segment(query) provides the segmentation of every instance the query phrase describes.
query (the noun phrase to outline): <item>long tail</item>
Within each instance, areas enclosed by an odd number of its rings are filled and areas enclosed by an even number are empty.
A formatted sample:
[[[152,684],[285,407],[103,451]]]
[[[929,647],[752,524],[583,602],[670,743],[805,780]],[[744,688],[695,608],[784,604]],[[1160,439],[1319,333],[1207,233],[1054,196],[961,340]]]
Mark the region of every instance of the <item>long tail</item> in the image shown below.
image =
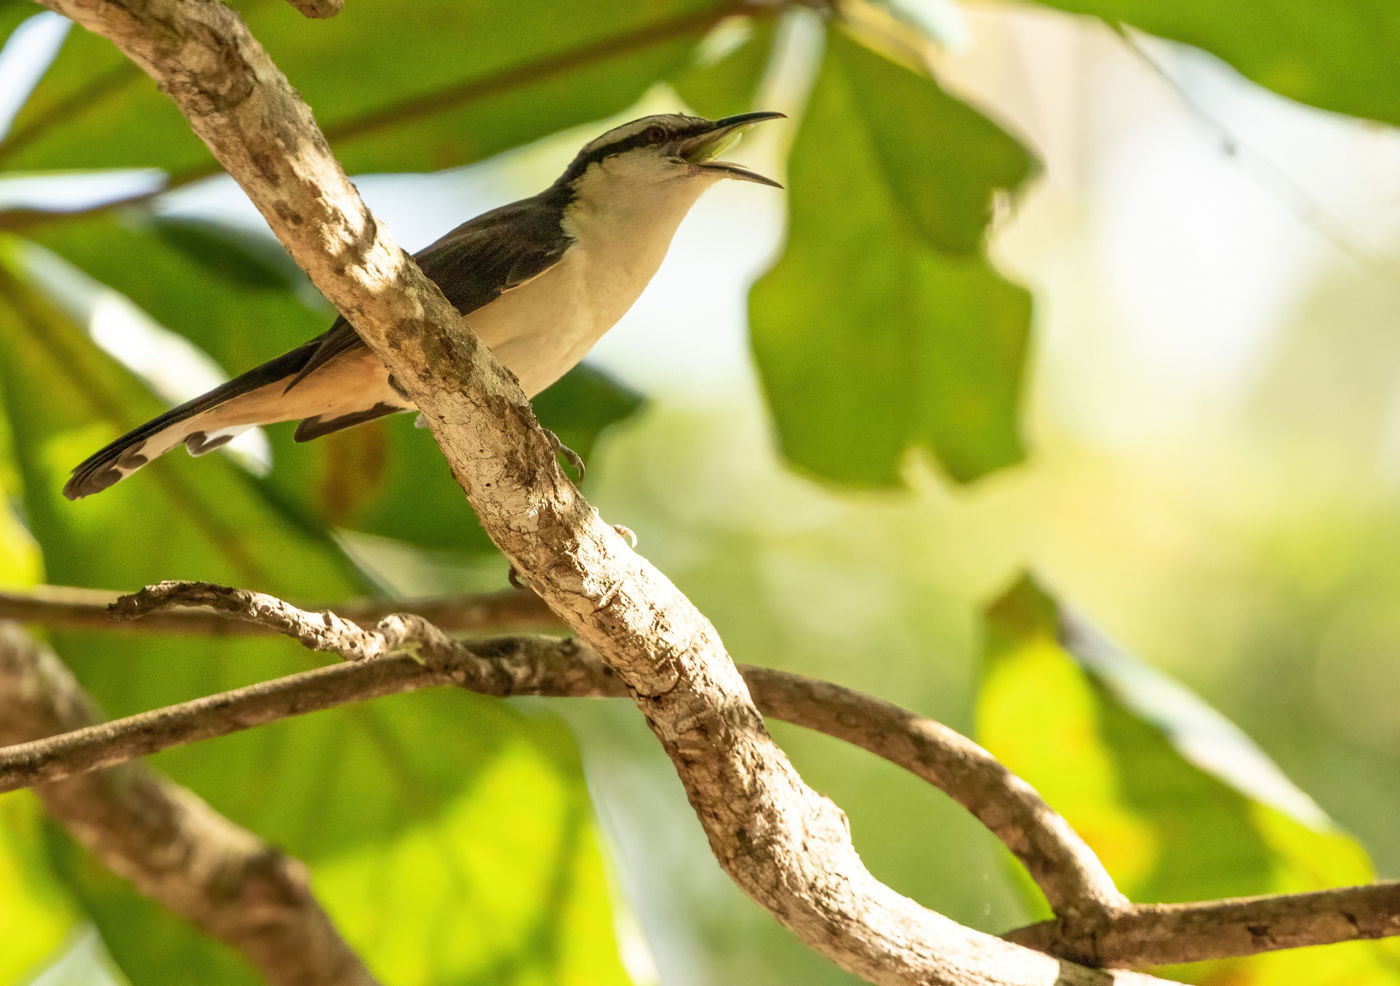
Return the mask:
[[[275,389],[279,382],[285,387],[305,363],[315,346],[308,343],[230,380],[222,385],[166,412],[122,436],[96,452],[77,466],[63,489],[63,494],[73,501],[107,488],[183,442],[192,455],[199,455],[221,446],[253,422],[238,426],[226,421],[214,429],[208,419],[231,402],[255,392]]]

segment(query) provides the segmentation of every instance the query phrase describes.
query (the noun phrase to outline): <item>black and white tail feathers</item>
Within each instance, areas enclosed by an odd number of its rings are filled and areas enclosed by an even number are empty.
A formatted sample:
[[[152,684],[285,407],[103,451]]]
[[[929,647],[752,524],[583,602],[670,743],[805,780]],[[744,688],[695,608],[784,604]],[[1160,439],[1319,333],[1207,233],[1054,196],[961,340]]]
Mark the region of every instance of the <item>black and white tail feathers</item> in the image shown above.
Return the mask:
[[[359,340],[343,322],[325,334],[155,418],[103,447],[76,467],[62,493],[72,501],[106,489],[181,443],[196,457],[221,446],[243,430],[254,425],[303,418],[294,438],[301,442],[412,406],[394,388],[382,364]]]

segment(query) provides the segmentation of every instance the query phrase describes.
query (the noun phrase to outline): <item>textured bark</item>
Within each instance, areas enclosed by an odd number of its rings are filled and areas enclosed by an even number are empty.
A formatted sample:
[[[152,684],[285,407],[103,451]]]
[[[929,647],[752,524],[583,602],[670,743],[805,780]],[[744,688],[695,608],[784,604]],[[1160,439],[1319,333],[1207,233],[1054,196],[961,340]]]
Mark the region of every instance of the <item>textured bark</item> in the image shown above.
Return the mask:
[[[223,817],[191,793],[135,764],[126,765],[34,787],[49,814],[104,865],[132,883],[138,890],[243,954],[273,986],[373,986],[376,981],[339,935],[311,894],[304,866]],[[0,742],[11,743],[87,726],[98,717],[88,698],[61,662],[12,623],[0,622]]]
[[[1084,934],[1083,928],[1067,934],[1058,922],[1048,922],[1015,931],[1006,938],[1082,961],[1108,965],[1142,966],[1180,963],[1347,941],[1372,939],[1400,935],[1400,882],[1389,882],[1297,894],[1241,898],[1179,904],[1135,905]]]

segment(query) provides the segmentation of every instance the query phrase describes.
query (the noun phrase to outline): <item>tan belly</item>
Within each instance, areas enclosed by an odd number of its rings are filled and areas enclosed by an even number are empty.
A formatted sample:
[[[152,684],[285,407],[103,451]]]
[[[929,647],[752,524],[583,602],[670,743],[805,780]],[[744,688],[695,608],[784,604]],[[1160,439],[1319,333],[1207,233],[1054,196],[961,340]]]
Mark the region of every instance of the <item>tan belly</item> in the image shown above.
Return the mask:
[[[655,270],[646,271],[646,277],[602,276],[582,253],[571,251],[556,265],[535,278],[503,294],[498,299],[467,317],[468,323],[502,363],[515,374],[527,396],[534,397],[578,363],[633,304]]]

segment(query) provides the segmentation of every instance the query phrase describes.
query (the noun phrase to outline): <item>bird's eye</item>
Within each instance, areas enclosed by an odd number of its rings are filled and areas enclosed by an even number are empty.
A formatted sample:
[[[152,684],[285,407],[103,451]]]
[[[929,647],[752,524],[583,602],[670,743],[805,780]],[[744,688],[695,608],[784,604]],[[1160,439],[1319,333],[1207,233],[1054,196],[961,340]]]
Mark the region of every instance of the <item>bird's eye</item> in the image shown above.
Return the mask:
[[[654,125],[647,128],[644,134],[646,141],[650,144],[657,144],[661,143],[665,140],[667,135],[665,129],[658,125]]]

